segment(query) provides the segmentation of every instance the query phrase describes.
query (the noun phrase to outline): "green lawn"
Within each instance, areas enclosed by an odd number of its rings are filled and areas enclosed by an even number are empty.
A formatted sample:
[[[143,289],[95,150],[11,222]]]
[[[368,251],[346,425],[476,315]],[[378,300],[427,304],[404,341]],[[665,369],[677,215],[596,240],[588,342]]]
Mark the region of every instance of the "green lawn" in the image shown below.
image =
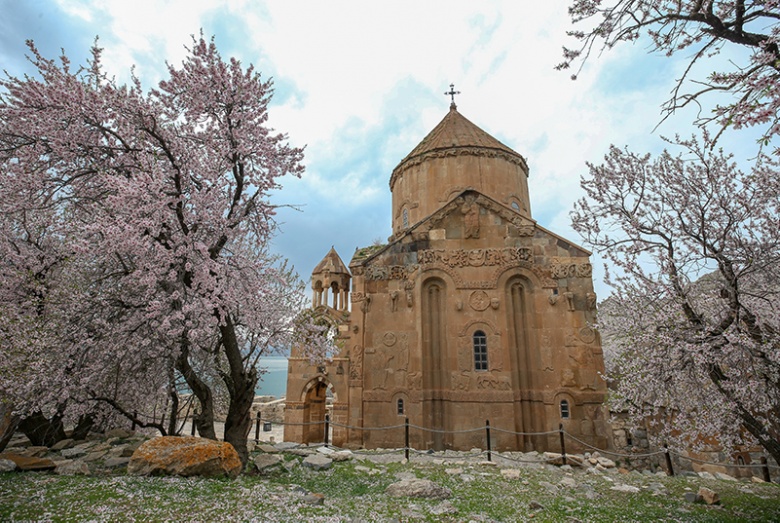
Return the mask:
[[[167,477],[143,478],[124,475],[85,477],[62,476],[46,473],[0,473],[0,521],[346,521],[375,523],[385,521],[550,521],[581,522],[630,521],[690,521],[711,522],[780,521],[780,486],[682,477],[645,476],[637,473],[597,475],[546,469],[521,468],[520,478],[506,479],[498,467],[476,464],[441,465],[361,462],[357,461],[334,463],[330,470],[317,472],[300,466],[263,476],[243,475],[236,480],[194,479]],[[399,478],[412,476],[430,479],[452,490],[452,497],[445,501],[388,497],[384,489]],[[719,492],[722,502],[720,506],[707,506],[684,501],[685,491],[696,492],[701,485]],[[322,507],[306,504],[302,497],[307,491],[325,494],[325,503]],[[635,493],[610,490],[617,485],[635,486],[641,490]],[[542,508],[529,509],[530,502],[538,503]]]

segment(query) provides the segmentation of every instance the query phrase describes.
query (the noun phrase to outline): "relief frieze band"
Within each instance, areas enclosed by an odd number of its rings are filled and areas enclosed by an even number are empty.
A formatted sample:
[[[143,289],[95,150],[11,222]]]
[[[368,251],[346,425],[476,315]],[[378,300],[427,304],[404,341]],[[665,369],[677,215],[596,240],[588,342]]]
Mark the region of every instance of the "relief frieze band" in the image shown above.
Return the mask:
[[[533,258],[531,249],[510,247],[500,249],[496,248],[490,249],[473,249],[469,250],[461,249],[447,250],[443,249],[423,250],[418,252],[418,261],[422,265],[442,264],[450,268],[463,267],[497,266],[527,264],[532,263]]]

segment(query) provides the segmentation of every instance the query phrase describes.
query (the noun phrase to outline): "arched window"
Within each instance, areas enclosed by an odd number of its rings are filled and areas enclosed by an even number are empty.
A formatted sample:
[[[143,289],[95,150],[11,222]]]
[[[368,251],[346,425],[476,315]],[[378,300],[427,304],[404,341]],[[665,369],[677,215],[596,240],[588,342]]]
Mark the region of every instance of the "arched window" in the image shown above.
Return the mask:
[[[570,417],[569,402],[566,400],[561,400],[560,404],[560,408],[561,418],[563,419],[567,419]]]
[[[511,203],[511,207],[515,210],[519,212],[521,209],[519,203],[516,201],[512,201]]]
[[[485,333],[479,330],[474,333],[473,338],[474,366],[475,371],[488,371],[488,365],[487,340]]]
[[[403,415],[404,413],[404,400],[400,398],[397,401],[397,414],[399,415]]]
[[[403,209],[402,214],[402,218],[403,228],[405,229],[409,227],[409,218],[408,211],[407,209]]]

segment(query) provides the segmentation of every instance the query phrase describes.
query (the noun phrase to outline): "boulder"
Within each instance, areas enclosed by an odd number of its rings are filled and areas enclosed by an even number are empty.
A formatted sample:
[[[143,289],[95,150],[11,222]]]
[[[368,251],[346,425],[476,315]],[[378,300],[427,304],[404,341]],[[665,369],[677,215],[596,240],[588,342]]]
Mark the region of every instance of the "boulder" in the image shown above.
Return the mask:
[[[11,460],[7,459],[0,459],[0,473],[6,472],[10,472],[15,471],[17,467],[16,463]]]
[[[61,457],[68,459],[72,459],[82,457],[87,454],[87,450],[82,447],[75,447],[71,448],[67,448],[61,451]]]
[[[32,457],[23,456],[19,454],[11,453],[2,453],[0,456],[0,460],[9,460],[14,462],[19,470],[24,471],[46,471],[53,470],[57,467],[51,459]]]
[[[72,448],[75,444],[74,440],[70,438],[66,438],[54,444],[49,450],[56,451],[60,451],[66,449]]]
[[[705,504],[710,505],[719,505],[720,501],[718,493],[706,487],[700,487],[696,496],[701,499]]]
[[[139,446],[132,456],[128,465],[128,473],[135,475],[166,475],[214,477],[219,476],[237,477],[241,470],[242,465],[239,457],[233,446],[229,443],[188,436],[164,436],[149,440]]]
[[[452,493],[450,490],[426,479],[407,479],[389,485],[386,490],[386,494],[393,497],[414,497],[434,499],[445,499],[450,497]]]
[[[341,462],[350,460],[355,456],[352,452],[348,450],[341,450],[334,453],[328,456],[332,461],[337,462]]]
[[[325,470],[329,469],[332,465],[333,461],[331,459],[320,454],[313,454],[306,457],[303,461],[303,466],[317,470]]]
[[[254,458],[253,462],[256,469],[261,474],[269,472],[272,470],[281,466],[283,461],[282,457],[276,454],[260,454]]]
[[[110,457],[103,462],[103,467],[110,469],[118,468],[127,466],[130,460],[130,457]]]
[[[641,492],[639,488],[634,486],[622,484],[618,484],[610,488],[610,490],[628,493],[636,493]]]
[[[90,475],[89,466],[84,461],[78,460],[68,460],[56,463],[55,473],[61,475]]]
[[[49,448],[45,446],[30,446],[19,452],[19,454],[29,457],[43,457],[49,452]]]
[[[324,504],[325,496],[320,493],[310,493],[303,496],[303,500],[306,504],[318,506]]]

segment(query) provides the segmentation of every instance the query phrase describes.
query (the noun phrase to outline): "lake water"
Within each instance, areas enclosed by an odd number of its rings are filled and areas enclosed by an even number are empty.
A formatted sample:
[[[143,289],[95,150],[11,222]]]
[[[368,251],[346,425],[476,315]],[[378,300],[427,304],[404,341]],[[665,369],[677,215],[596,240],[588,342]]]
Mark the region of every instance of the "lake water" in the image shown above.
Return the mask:
[[[286,395],[288,361],[286,357],[279,356],[275,357],[268,357],[260,359],[259,367],[267,369],[265,373],[261,374],[256,390],[256,395],[270,395],[279,398]]]

